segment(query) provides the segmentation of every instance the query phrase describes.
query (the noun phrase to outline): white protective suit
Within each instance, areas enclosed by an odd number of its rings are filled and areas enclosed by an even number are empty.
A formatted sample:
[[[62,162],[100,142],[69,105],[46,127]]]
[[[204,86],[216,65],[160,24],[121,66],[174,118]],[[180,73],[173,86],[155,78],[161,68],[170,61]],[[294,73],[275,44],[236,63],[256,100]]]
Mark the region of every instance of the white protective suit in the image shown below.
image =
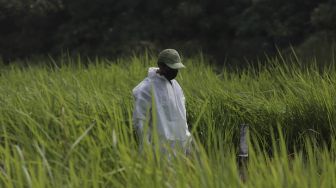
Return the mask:
[[[135,105],[133,115],[134,126],[141,139],[145,138],[145,141],[151,143],[151,132],[144,136],[144,128],[146,120],[149,121],[150,131],[152,127],[153,129],[151,113],[152,115],[152,106],[155,105],[156,121],[156,125],[159,141],[161,143],[167,143],[172,149],[177,146],[181,147],[185,153],[187,151],[191,141],[191,136],[188,127],[186,117],[185,98],[182,89],[176,80],[171,80],[171,83],[163,76],[157,73],[158,68],[151,67],[148,71],[148,77],[145,79],[133,89],[133,93],[135,101]],[[152,100],[156,102],[152,104]]]

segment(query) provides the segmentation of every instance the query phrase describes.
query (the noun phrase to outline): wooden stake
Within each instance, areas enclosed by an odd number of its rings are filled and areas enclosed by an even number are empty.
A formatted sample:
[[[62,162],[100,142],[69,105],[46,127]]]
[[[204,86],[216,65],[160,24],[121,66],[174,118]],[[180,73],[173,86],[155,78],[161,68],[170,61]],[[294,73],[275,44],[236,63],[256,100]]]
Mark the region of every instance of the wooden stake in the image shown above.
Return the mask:
[[[244,183],[247,179],[247,168],[246,170],[248,159],[248,141],[247,143],[248,135],[248,125],[244,124],[241,124],[240,130],[239,151],[238,157],[239,173],[241,179]]]

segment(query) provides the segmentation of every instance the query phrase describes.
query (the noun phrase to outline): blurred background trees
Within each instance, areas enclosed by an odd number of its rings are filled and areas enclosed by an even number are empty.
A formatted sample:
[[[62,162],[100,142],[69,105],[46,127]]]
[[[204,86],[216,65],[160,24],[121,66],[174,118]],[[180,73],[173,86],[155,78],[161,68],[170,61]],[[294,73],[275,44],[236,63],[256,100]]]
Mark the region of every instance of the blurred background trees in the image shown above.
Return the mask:
[[[43,55],[58,55],[64,52],[72,54],[80,54],[90,57],[98,56],[117,57],[128,55],[134,52],[141,52],[147,49],[157,52],[163,48],[177,48],[186,55],[191,55],[201,50],[219,64],[226,62],[235,63],[244,63],[245,58],[251,60],[264,57],[265,53],[269,55],[275,54],[278,48],[285,51],[293,45],[302,56],[318,55],[323,56],[332,48],[336,30],[336,0],[330,0],[191,0],[98,0],[4,0],[0,0],[0,56],[7,62],[17,58],[24,58]]]

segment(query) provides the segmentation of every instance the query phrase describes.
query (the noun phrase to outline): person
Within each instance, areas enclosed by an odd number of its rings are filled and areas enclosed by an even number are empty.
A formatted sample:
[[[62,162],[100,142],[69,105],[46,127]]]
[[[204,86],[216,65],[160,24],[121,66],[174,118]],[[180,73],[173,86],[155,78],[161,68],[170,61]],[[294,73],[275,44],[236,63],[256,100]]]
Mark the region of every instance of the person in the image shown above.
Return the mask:
[[[175,155],[178,150],[186,154],[188,154],[191,141],[191,135],[189,131],[186,117],[185,98],[182,89],[179,84],[175,79],[180,69],[185,68],[177,51],[173,49],[165,49],[159,53],[158,59],[157,61],[158,67],[150,67],[148,70],[148,76],[133,89],[133,94],[135,103],[134,107],[133,116],[134,127],[140,141],[140,148],[143,148],[143,144],[153,144],[154,138],[153,134],[157,134],[160,151],[165,153],[169,150],[174,152]],[[146,129],[146,123],[147,121],[148,128]]]

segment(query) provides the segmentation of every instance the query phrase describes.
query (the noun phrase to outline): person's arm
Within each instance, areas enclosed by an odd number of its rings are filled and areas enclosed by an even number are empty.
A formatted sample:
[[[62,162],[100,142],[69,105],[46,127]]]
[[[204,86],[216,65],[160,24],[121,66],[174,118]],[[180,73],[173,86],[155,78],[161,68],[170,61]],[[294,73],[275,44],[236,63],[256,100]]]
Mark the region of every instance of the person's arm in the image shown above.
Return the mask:
[[[191,134],[189,130],[188,122],[186,120],[187,133],[186,131],[187,136],[187,140],[185,142],[185,151],[187,156],[191,156],[192,151],[195,146],[194,140],[192,135]],[[186,99],[183,91],[181,87],[180,88],[182,101],[184,109],[184,114],[186,119],[187,119],[186,108]]]
[[[183,107],[184,109],[183,108],[184,112],[184,115],[187,120],[187,115],[186,111],[187,113],[186,106],[186,99],[183,91],[181,87],[180,88],[181,95]],[[186,122],[188,128],[188,124],[186,120]]]
[[[141,83],[133,90],[134,102],[133,121],[135,130],[140,142],[142,142],[142,141],[144,137],[144,123],[147,119],[148,120],[150,114],[148,113],[151,106],[151,93],[147,81],[146,83],[145,81]]]

